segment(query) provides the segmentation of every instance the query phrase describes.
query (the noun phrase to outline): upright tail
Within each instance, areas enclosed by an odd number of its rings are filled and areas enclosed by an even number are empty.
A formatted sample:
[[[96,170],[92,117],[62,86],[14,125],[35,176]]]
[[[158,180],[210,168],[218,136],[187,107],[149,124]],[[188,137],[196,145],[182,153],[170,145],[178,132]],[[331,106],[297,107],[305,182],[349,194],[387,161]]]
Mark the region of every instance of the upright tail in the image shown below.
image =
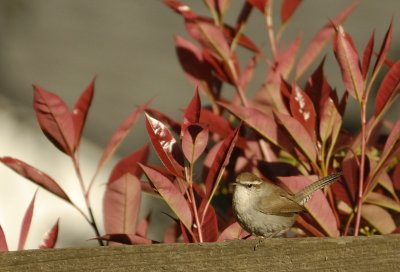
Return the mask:
[[[295,194],[294,198],[296,202],[302,205],[304,205],[311,197],[312,193],[329,185],[336,181],[341,175],[342,177],[342,172],[338,172],[330,175],[319,180],[313,183],[306,187],[301,191],[296,194]]]

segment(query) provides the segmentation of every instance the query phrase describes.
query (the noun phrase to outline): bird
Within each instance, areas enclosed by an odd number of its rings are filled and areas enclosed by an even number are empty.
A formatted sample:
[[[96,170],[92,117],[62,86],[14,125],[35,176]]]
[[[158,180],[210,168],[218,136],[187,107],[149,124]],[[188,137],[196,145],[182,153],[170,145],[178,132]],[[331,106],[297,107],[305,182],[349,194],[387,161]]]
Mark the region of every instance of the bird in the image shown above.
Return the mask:
[[[335,173],[321,179],[307,186],[299,192],[295,194],[290,193],[275,184],[265,182],[256,175],[250,172],[245,172],[238,175],[234,183],[234,188],[232,202],[233,211],[240,226],[250,234],[254,236],[265,238],[269,238],[281,235],[291,228],[295,222],[299,213],[305,211],[304,205],[311,197],[314,192],[327,186],[333,183],[340,178],[342,172]]]

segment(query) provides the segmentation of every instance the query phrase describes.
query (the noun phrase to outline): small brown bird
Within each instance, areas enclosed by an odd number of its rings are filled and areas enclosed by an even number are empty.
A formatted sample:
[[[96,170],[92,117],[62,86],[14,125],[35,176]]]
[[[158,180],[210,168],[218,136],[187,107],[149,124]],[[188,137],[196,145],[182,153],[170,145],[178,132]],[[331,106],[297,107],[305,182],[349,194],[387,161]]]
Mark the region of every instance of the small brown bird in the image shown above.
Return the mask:
[[[253,235],[266,238],[281,235],[293,225],[299,213],[305,210],[304,205],[311,197],[312,193],[329,185],[336,181],[342,174],[341,172],[330,175],[309,185],[299,192],[295,194],[288,193],[281,188],[273,184],[265,182],[252,173],[247,172],[239,175],[236,180],[233,195],[233,210],[239,224],[248,232]]]

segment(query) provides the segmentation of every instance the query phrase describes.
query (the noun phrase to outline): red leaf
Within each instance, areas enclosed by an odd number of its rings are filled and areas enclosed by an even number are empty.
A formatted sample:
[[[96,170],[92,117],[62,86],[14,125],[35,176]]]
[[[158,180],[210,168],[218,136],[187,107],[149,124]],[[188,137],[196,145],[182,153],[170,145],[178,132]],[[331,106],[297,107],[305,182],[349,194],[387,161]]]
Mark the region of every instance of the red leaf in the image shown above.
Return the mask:
[[[296,71],[296,78],[300,78],[304,72],[312,63],[324,48],[334,32],[334,26],[331,24],[337,25],[343,22],[349,15],[353,11],[357,4],[358,3],[354,3],[343,11],[330,22],[323,26],[316,34],[307,46],[303,54],[298,63]]]
[[[195,162],[204,151],[207,146],[209,134],[207,129],[202,126],[198,124],[191,124],[186,127],[183,133],[182,140],[182,149],[185,156],[188,161],[192,164]]]
[[[173,131],[177,134],[180,134],[181,128],[181,123],[173,119],[161,112],[155,109],[149,108],[147,106],[146,111],[146,112],[150,114],[153,117],[160,121],[166,125]]]
[[[317,154],[315,146],[311,138],[305,129],[300,122],[290,116],[278,112],[274,112],[275,115],[280,121],[294,140],[299,148],[301,149],[303,153],[311,162],[315,162]]]
[[[223,231],[222,232],[218,238],[217,242],[222,242],[227,240],[231,240],[243,238],[249,234],[244,230],[243,231],[242,227],[236,222],[230,225]]]
[[[119,126],[113,134],[106,147],[103,152],[98,164],[96,171],[95,176],[97,175],[99,171],[104,165],[112,156],[125,138],[134,125],[138,120],[140,116],[143,112],[150,102],[148,102],[140,106],[129,115]]]
[[[75,149],[75,141],[74,126],[72,116],[66,105],[61,98],[54,94],[46,91],[35,85],[33,85],[34,91],[34,107],[37,119],[40,126],[46,137],[60,150],[68,155],[72,155]]]
[[[56,222],[50,230],[45,233],[41,243],[40,242],[39,248],[41,249],[45,249],[54,248],[57,241],[58,235],[59,224],[59,220],[58,218]]]
[[[339,234],[339,232],[336,219],[326,197],[321,190],[314,192],[309,202],[304,205],[308,212],[319,225],[329,236],[333,237],[337,237]],[[316,177],[293,176],[291,177],[280,177],[279,179],[292,193],[296,193],[313,182],[316,182]]]
[[[182,234],[180,226],[182,224],[176,224],[174,223],[166,229],[164,234],[163,241],[165,243],[174,243],[177,241],[178,237]],[[185,240],[185,235],[183,235],[184,237]]]
[[[174,175],[181,177],[183,176],[183,158],[176,141],[169,129],[160,121],[152,117],[146,113],[146,128],[153,146],[158,156],[166,168]]]
[[[249,3],[256,8],[261,12],[264,13],[265,8],[266,4],[267,6],[268,0],[247,0],[248,4]]]
[[[257,59],[254,55],[249,61],[244,70],[240,76],[239,80],[239,84],[243,90],[246,90],[253,76],[257,61]]]
[[[142,170],[139,166],[138,168],[138,163],[146,163],[149,155],[149,147],[147,143],[145,146],[122,159],[116,164],[111,173],[108,182],[108,184],[110,184],[118,179],[127,173],[129,173],[134,176],[138,178],[142,175]]]
[[[71,203],[70,199],[59,185],[50,177],[44,173],[30,165],[20,160],[9,157],[1,157],[0,161],[20,175],[28,179],[38,185],[68,202]]]
[[[201,102],[198,90],[198,88],[196,88],[195,94],[187,107],[185,111],[181,128],[181,133],[180,135],[182,140],[183,134],[186,130],[187,127],[192,124],[199,123],[201,111]]]
[[[142,237],[147,237],[148,232],[150,224],[150,220],[151,212],[137,224],[136,230],[136,234]]]
[[[281,14],[280,12],[281,23],[284,24],[287,22],[294,13],[300,4],[301,4],[302,0],[284,0],[281,7]]]
[[[287,108],[283,100],[281,93],[277,91],[281,86],[282,77],[284,79],[288,78],[294,66],[297,52],[300,45],[301,39],[299,35],[291,44],[288,49],[279,51],[275,60],[273,64],[269,66],[268,70],[265,77],[265,87],[260,89],[256,94],[256,100],[264,104],[271,105],[271,107],[283,113],[288,113]]]
[[[297,119],[303,126],[307,131],[311,138],[315,141],[316,137],[315,130],[316,116],[316,112],[312,102],[308,95],[296,85],[292,88],[292,92],[290,98],[290,109],[293,117]]]
[[[212,67],[204,60],[203,56],[202,51],[190,42],[177,35],[175,38],[176,50],[179,61],[185,74],[192,83],[196,86],[198,85],[199,81],[205,81],[210,87],[214,79],[211,73]]]
[[[197,21],[194,27],[191,27],[189,31],[193,38],[197,39],[202,45],[209,49],[216,54],[221,58],[226,61],[230,59],[231,55],[231,51],[223,32],[220,28],[212,24],[205,22]],[[189,22],[186,23],[187,27]]]
[[[192,214],[188,204],[186,200],[177,187],[166,177],[157,171],[149,167],[139,164],[143,170],[145,174],[149,180],[166,202],[167,204],[172,210],[182,223],[185,225],[186,229],[190,231],[192,226]]]
[[[385,143],[381,156],[383,158],[389,155],[395,147],[396,143],[400,142],[400,120],[397,120],[392,129]]]
[[[6,252],[8,251],[8,247],[5,235],[3,230],[1,226],[0,227],[0,252]]]
[[[393,184],[394,188],[398,191],[400,190],[400,164],[397,164],[397,165],[394,170],[392,176]]]
[[[375,64],[373,70],[373,74],[378,72],[383,63],[385,62],[388,50],[389,50],[391,41],[392,39],[392,22],[391,22],[389,27],[382,44]]]
[[[137,217],[140,209],[141,193],[141,185],[137,177],[133,176],[129,173],[127,173],[111,183],[107,184],[103,202],[104,225],[106,233],[115,233],[136,234],[136,229]]]
[[[96,77],[94,77],[88,87],[86,88],[77,101],[72,112],[72,116],[75,130],[75,147],[78,147],[79,145],[83,129],[85,124],[89,109],[90,108],[94,93],[94,88]]]
[[[362,70],[363,79],[365,80],[368,73],[368,71],[374,46],[374,32],[373,32],[366,46],[365,47],[363,55]]]
[[[322,141],[325,142],[331,135],[339,132],[342,122],[342,118],[337,109],[332,99],[328,98],[329,99],[326,99],[324,104],[321,108],[320,117],[319,130],[319,134]]]
[[[343,28],[339,25],[334,41],[334,47],[335,55],[339,64],[341,72],[343,82],[345,87],[349,93],[351,95],[359,101],[361,100],[364,89],[364,81],[361,70],[358,55],[351,38],[348,34],[344,32]]]
[[[385,76],[380,86],[376,96],[375,105],[375,116],[377,116],[385,109],[387,109],[391,102],[396,95],[400,93],[400,61],[397,61],[389,70]]]
[[[276,122],[273,117],[266,114],[256,109],[247,107],[243,107],[236,105],[224,103],[217,103],[226,109],[253,129],[260,134],[266,139],[272,143],[277,146],[281,146],[289,150],[291,145],[288,138],[284,135],[284,131],[281,130]]]
[[[136,244],[149,244],[153,243],[153,241],[149,239],[136,235],[132,234],[120,233],[117,233],[113,234],[108,234],[98,237],[97,237],[93,239],[101,240],[123,244],[131,245]]]
[[[192,18],[196,18],[197,16],[191,9],[190,7],[177,1],[173,0],[163,0],[164,4],[171,8],[173,10],[177,13],[188,19]]]
[[[396,228],[395,222],[394,221],[392,217],[388,211],[376,205],[365,204],[362,206],[361,213],[362,217],[368,222],[382,234],[388,234],[393,232]]]
[[[211,198],[216,185],[218,185],[220,177],[221,178],[226,166],[228,165],[230,157],[234,147],[239,134],[240,126],[239,126],[227,137],[225,139],[219,149],[216,155],[209,171],[207,177],[205,181],[206,191],[206,198],[207,200]]]
[[[210,205],[208,207],[205,215],[203,215],[205,206],[207,202],[205,198],[201,204],[198,211],[200,219],[201,218],[203,218],[203,221],[201,223],[202,228],[203,240],[205,242],[213,242],[217,241],[219,233],[218,232],[218,221],[216,213],[214,208]]]
[[[25,213],[22,223],[19,239],[18,246],[18,250],[23,250],[25,245],[26,239],[29,232],[30,227],[33,213],[35,199],[36,197],[37,191],[36,191]]]

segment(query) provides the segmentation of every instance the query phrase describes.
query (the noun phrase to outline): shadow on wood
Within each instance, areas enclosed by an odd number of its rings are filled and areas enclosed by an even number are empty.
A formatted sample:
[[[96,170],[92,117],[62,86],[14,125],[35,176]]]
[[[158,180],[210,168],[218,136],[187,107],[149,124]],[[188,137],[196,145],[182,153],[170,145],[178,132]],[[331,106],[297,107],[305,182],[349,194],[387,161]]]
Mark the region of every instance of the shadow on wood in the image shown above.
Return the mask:
[[[30,250],[4,253],[0,253],[0,271],[89,271],[93,270],[112,271],[252,271],[306,271],[310,270],[321,271],[400,271],[400,234],[382,236],[360,237],[322,238],[280,238],[268,239],[254,250],[255,240],[248,241],[238,240],[219,243],[189,244],[165,244],[86,248],[75,248],[48,250]]]

